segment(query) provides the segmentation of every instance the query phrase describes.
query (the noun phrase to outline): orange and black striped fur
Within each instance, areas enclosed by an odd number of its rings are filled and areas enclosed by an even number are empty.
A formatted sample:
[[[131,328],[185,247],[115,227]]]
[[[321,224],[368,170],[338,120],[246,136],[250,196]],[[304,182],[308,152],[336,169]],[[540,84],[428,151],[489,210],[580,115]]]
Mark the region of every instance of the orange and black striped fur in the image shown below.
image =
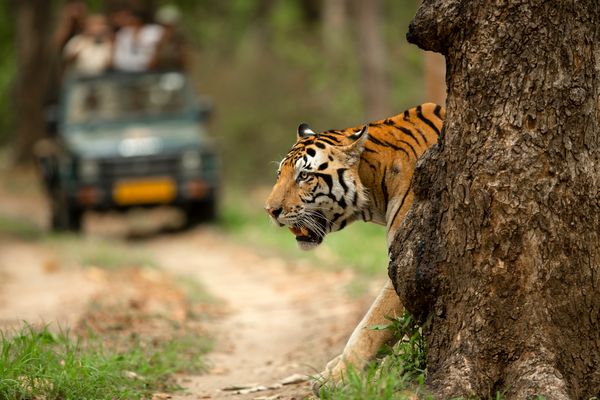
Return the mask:
[[[365,126],[315,133],[305,124],[300,125],[296,143],[280,163],[277,181],[266,203],[266,208],[274,221],[280,226],[287,225],[295,235],[301,248],[310,249],[320,244],[327,233],[339,230],[356,220],[370,221],[387,226],[389,242],[412,203],[411,180],[416,161],[421,154],[438,140],[445,115],[445,109],[438,105],[427,103],[405,111],[393,117],[371,123]]]
[[[428,103],[413,108],[391,118],[371,123],[366,126],[315,133],[305,124],[300,124],[296,143],[280,163],[277,180],[266,202],[266,210],[277,225],[290,227],[301,249],[310,249],[319,245],[327,233],[342,229],[355,220],[371,221],[386,226],[389,245],[413,201],[411,181],[417,159],[439,139],[446,111],[440,106]],[[349,364],[359,370],[375,357],[382,345],[393,339],[391,330],[373,330],[368,327],[389,323],[387,318],[401,316],[403,308],[389,279],[366,314],[353,332],[341,354],[329,362],[315,385],[315,390],[326,381],[341,381],[347,373]]]

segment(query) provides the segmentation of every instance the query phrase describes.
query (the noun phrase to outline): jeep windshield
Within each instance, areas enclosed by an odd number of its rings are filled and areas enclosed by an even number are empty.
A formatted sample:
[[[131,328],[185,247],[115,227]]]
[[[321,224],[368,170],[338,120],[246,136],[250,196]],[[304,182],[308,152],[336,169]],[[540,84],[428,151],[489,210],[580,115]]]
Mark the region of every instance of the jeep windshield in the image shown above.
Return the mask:
[[[110,74],[97,77],[80,79],[72,81],[67,90],[66,96],[65,123],[72,124],[107,123],[166,118],[176,118],[190,111],[191,100],[183,73],[170,73],[120,74]]]

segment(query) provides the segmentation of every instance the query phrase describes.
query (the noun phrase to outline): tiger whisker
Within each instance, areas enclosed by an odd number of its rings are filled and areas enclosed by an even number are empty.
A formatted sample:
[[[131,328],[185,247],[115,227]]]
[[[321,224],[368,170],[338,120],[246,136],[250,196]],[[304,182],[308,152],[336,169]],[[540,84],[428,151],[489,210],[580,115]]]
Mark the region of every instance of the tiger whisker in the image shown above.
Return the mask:
[[[318,210],[308,208],[306,209],[305,210],[305,214],[311,217],[315,217],[320,218],[324,220],[329,223],[332,223],[332,221],[326,217]]]
[[[303,215],[301,222],[304,227],[312,231],[320,236],[324,236],[326,232],[325,231],[324,227],[323,227],[315,220],[307,215]]]

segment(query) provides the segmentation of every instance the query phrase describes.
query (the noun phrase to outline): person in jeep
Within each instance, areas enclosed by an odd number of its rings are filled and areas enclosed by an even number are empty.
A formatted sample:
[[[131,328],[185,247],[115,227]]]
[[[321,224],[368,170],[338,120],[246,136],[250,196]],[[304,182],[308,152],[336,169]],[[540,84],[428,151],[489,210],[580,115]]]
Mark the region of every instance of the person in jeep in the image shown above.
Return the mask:
[[[99,74],[104,72],[111,67],[113,47],[108,23],[106,17],[100,14],[87,16],[84,30],[81,34],[77,34],[68,41],[63,51],[63,58],[65,62],[67,73],[83,74],[88,75]]]

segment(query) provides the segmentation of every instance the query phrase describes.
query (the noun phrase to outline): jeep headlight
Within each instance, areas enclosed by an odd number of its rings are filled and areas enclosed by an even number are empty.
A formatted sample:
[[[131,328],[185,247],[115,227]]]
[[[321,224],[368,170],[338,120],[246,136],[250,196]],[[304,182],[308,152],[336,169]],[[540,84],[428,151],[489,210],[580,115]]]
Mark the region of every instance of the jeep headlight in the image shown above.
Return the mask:
[[[181,167],[184,172],[194,172],[199,171],[202,165],[202,160],[200,154],[196,151],[187,151],[182,154],[181,159]]]
[[[79,175],[83,181],[92,181],[97,179],[99,174],[99,166],[97,161],[92,159],[81,159],[79,166]]]

